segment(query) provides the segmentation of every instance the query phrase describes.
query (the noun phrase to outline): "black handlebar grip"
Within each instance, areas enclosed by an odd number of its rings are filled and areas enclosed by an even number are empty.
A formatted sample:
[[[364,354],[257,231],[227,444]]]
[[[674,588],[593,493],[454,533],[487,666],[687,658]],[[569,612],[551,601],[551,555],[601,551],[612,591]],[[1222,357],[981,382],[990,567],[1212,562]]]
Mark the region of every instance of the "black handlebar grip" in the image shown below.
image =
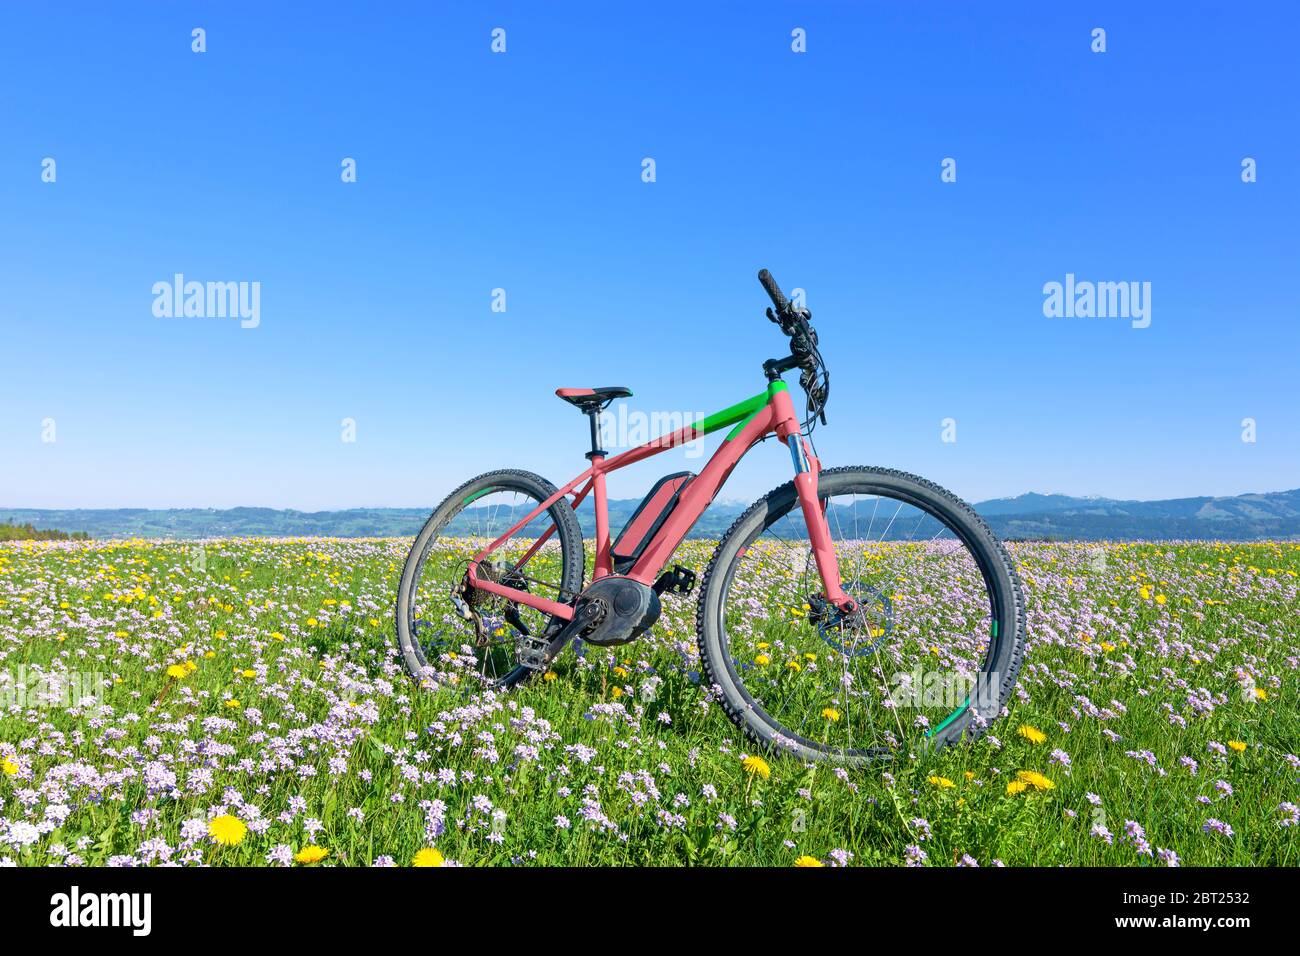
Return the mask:
[[[761,269],[758,273],[758,278],[774,304],[778,312],[784,312],[788,306],[787,300],[772,276],[767,269]]]

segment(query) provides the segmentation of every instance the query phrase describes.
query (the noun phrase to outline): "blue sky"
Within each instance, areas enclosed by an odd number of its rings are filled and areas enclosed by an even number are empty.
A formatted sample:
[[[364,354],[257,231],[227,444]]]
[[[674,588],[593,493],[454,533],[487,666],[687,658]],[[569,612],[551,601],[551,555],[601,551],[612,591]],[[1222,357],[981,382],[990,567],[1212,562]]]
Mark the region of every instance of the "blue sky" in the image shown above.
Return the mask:
[[[1143,498],[1275,490],[1300,486],[1300,296],[1296,287],[1298,198],[1294,4],[1179,4],[1173,16],[1146,4],[758,3],[358,5],[162,3],[0,6],[0,342],[0,505],[14,507],[432,506],[465,477],[500,466],[528,467],[560,482],[584,467],[585,422],[551,393],[558,385],[629,385],[636,411],[710,412],[761,390],[761,360],[782,353],[754,272],[768,266],[784,286],[805,288],[835,387],[819,449],[826,464],[877,464],[919,472],[972,500],[1033,490]],[[261,282],[260,326],[243,330],[236,319],[156,318],[151,287],[179,272],[192,280]],[[1045,318],[1043,283],[1078,279],[1151,282],[1151,327],[1135,330],[1125,318]],[[769,444],[743,462],[723,496],[749,499],[788,478],[789,458]],[[630,498],[683,460],[665,455],[615,478],[612,494]],[[357,183],[339,181],[343,157],[357,160]],[[492,28],[506,29],[507,53],[490,52]],[[1090,52],[1092,28],[1106,28],[1106,53]],[[1242,158],[1257,160],[1258,182],[1241,182]],[[207,30],[207,53],[191,52],[192,28]],[[957,182],[940,182],[943,158],[957,159]],[[793,28],[807,30],[807,53],[790,51]],[[940,441],[942,419],[957,420],[957,442]],[[506,289],[507,312],[490,311],[492,289]],[[341,419],[356,420],[356,442],[341,442]],[[657,182],[641,181],[642,158],[655,159]],[[1240,440],[1245,417],[1257,420],[1257,442]],[[56,159],[56,182],[41,182],[43,158]],[[56,441],[42,441],[43,420],[54,419]]]

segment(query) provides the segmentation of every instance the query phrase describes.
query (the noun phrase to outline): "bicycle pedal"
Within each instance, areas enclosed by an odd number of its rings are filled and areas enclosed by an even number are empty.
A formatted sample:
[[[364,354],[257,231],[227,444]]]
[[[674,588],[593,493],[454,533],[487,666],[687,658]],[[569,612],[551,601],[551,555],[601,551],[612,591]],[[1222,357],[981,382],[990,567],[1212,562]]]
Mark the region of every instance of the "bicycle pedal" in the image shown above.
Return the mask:
[[[662,574],[653,586],[653,590],[659,594],[669,593],[687,595],[695,588],[696,576],[694,572],[679,565],[674,565],[673,569]]]
[[[521,635],[517,641],[517,652],[520,665],[529,669],[537,671],[544,671],[549,662],[550,642],[545,639],[525,635]]]

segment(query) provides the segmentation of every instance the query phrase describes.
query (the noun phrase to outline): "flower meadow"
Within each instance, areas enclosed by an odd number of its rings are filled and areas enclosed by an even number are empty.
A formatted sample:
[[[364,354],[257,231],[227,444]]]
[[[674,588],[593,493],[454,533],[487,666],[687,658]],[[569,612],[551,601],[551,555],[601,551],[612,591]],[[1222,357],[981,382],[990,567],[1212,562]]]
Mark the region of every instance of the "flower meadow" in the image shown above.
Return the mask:
[[[695,597],[669,597],[654,633],[624,647],[568,649],[545,675],[512,692],[491,692],[449,658],[450,678],[419,688],[403,669],[393,640],[394,593],[410,540],[243,539],[203,541],[7,542],[0,546],[0,865],[420,866],[521,865],[1015,866],[1297,865],[1300,861],[1300,577],[1300,543],[1011,544],[1027,598],[1028,648],[1019,683],[1004,715],[976,742],[936,753],[918,747],[863,769],[813,765],[751,749],[702,684],[694,633]],[[714,545],[688,540],[674,560],[700,572]]]

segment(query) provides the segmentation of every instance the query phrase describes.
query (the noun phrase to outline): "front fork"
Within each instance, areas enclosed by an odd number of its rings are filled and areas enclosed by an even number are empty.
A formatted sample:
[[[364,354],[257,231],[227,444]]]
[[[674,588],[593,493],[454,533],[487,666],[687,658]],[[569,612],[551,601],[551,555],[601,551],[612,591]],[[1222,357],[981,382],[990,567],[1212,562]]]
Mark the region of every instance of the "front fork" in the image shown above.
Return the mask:
[[[856,609],[856,602],[843,590],[837,557],[828,527],[825,506],[818,496],[818,476],[821,470],[819,461],[810,451],[800,429],[787,392],[781,390],[772,396],[783,419],[777,427],[778,435],[786,444],[791,454],[795,472],[794,483],[809,535],[809,541],[828,602],[843,611],[848,612]]]

